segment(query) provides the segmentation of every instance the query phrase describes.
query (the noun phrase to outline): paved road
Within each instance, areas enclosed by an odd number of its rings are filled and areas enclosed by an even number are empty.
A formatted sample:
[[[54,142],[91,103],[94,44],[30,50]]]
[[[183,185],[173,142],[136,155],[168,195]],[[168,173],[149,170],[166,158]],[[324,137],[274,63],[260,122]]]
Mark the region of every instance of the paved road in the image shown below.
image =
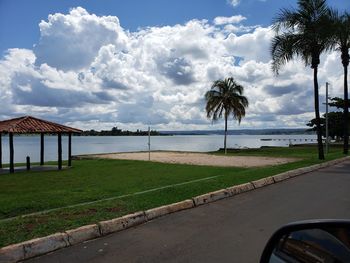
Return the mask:
[[[223,200],[193,209],[172,214],[152,221],[134,228],[71,247],[28,261],[31,262],[158,262],[257,262],[268,238],[279,226],[292,221],[319,218],[350,218],[350,161],[321,170],[231,198]]]

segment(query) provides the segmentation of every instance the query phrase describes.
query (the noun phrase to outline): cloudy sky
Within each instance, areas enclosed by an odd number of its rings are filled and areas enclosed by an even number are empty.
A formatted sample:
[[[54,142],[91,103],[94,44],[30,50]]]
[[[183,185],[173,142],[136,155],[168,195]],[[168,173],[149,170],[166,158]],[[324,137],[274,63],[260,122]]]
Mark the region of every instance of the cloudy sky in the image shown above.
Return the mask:
[[[286,0],[166,0],[93,1],[43,0],[0,0],[0,119],[31,115],[55,121],[83,129],[109,129],[115,126],[125,129],[145,129],[149,124],[153,129],[167,130],[222,129],[222,122],[212,124],[206,117],[204,95],[214,80],[232,76],[245,88],[245,94],[251,102],[246,116],[240,126],[231,120],[229,129],[248,128],[304,128],[307,121],[313,117],[313,98],[312,71],[300,62],[296,61],[286,65],[277,77],[271,72],[270,41],[274,34],[270,27],[272,18],[281,7],[294,7],[296,1]],[[342,84],[342,70],[338,52],[323,55],[319,71],[321,101],[325,99],[325,81],[331,82],[330,96],[341,96]],[[341,10],[350,9],[350,2],[342,0],[331,0],[328,4]]]

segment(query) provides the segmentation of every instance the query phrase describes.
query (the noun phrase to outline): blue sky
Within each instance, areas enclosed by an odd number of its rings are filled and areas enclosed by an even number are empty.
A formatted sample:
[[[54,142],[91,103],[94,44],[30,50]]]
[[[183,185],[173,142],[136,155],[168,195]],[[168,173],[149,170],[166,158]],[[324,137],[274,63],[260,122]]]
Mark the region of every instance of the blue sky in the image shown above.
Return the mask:
[[[273,16],[283,7],[289,8],[297,5],[296,1],[284,0],[131,0],[124,1],[114,0],[0,0],[0,105],[0,119],[31,115],[84,129],[109,129],[115,126],[125,129],[145,129],[148,125],[160,130],[222,129],[222,121],[213,124],[206,116],[204,95],[214,80],[233,76],[243,87],[250,103],[246,116],[238,127],[237,122],[230,121],[229,128],[306,128],[306,123],[314,117],[313,104],[312,71],[297,60],[286,65],[276,77],[271,70],[270,44],[274,33],[270,27]],[[324,85],[326,81],[331,83],[330,96],[342,96],[342,70],[338,53],[334,51],[322,56],[319,70],[320,100],[324,100]],[[329,5],[342,10],[350,10],[350,1],[338,0],[328,0]]]

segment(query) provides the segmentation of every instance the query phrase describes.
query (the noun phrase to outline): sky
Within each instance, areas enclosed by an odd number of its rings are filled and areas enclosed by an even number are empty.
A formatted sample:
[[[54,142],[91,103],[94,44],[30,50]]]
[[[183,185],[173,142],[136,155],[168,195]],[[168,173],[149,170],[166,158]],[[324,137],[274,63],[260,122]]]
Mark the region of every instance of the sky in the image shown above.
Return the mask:
[[[214,122],[206,118],[204,94],[215,80],[232,77],[243,86],[250,103],[246,116],[239,125],[234,121],[229,122],[229,129],[247,128],[251,129],[272,128],[305,128],[306,123],[314,117],[312,71],[297,59],[283,67],[279,75],[275,76],[271,70],[270,43],[274,33],[271,29],[271,21],[281,8],[291,8],[296,6],[296,1],[288,0],[125,0],[0,0],[0,104],[0,120],[26,115],[31,115],[83,129],[110,129],[115,126],[128,130],[145,129],[150,125],[152,129],[167,130],[222,129],[223,121]],[[321,104],[325,99],[325,81],[331,82],[330,97],[342,96],[342,69],[338,52],[330,52],[322,56],[319,70],[320,96]],[[350,10],[350,2],[342,0],[328,0],[329,5],[340,10]]]

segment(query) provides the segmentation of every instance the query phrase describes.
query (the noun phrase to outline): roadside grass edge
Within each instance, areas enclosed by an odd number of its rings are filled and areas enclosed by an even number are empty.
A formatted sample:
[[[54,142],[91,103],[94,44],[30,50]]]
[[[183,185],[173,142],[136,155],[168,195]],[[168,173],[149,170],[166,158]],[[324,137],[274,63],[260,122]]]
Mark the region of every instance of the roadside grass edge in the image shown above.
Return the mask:
[[[350,159],[350,156],[345,157],[313,165],[292,170],[269,177],[215,191],[186,200],[179,202],[130,214],[120,217],[100,222],[96,224],[89,225],[39,238],[34,239],[0,248],[0,262],[7,262],[11,263],[35,257],[66,247],[89,240],[127,229],[165,215],[176,212],[197,207],[198,206],[234,196],[245,192],[250,191],[276,183],[304,174],[340,163]]]

